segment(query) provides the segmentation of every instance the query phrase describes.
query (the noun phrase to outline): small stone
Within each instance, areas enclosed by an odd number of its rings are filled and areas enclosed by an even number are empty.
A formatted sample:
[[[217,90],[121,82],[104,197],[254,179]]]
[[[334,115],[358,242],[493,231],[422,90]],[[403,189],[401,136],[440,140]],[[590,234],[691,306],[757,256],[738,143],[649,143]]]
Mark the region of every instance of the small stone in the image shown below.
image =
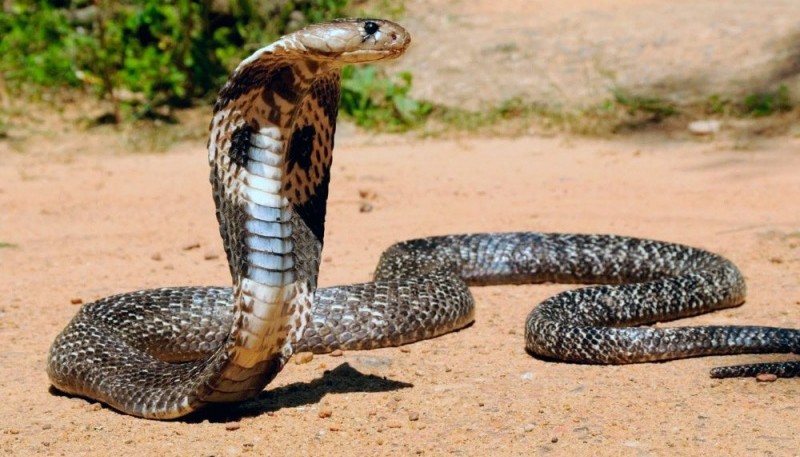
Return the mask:
[[[190,243],[192,244],[188,244],[182,247],[182,250],[187,251],[199,248],[201,246],[200,243]]]
[[[385,444],[384,443],[384,440],[382,438],[378,438],[376,441],[376,444],[381,445]]]
[[[559,440],[559,438],[557,437],[552,437],[551,439],[551,443],[557,443]]]
[[[333,425],[329,427],[330,432],[331,431],[339,431],[342,429],[339,426]]]
[[[233,431],[237,430],[241,428],[241,424],[238,422],[230,422],[225,424],[225,430],[229,431]]]
[[[8,431],[7,432],[12,435],[16,435],[20,433],[21,432],[17,429],[8,429]]]
[[[377,197],[377,193],[373,191],[364,189],[360,189],[362,190],[358,190],[359,197],[362,199],[367,200],[375,200]]]
[[[452,371],[452,368],[448,366],[445,367],[445,372],[449,373],[450,372]]]
[[[697,121],[689,122],[688,129],[692,134],[700,136],[705,135],[713,135],[719,132],[721,125],[720,121],[714,120],[701,120]]]
[[[70,303],[74,305],[79,305],[83,303],[83,300],[80,298],[76,297],[70,299]]]
[[[535,424],[531,423],[528,423],[523,426],[523,431],[527,433],[533,431],[535,428]]]
[[[41,428],[43,429],[41,430],[48,430],[52,428],[52,425],[50,424],[43,424]]]
[[[161,253],[155,252],[157,253],[153,253],[150,258],[155,261],[159,261],[163,260]]]
[[[775,374],[769,373],[761,373],[756,376],[756,381],[761,382],[775,382],[778,378],[779,377]]]
[[[783,263],[783,259],[779,257],[770,257],[769,260],[771,263],[776,264],[781,264]]]
[[[405,346],[400,348],[400,352],[406,353],[410,353],[411,351],[411,349]]]
[[[410,411],[408,415],[408,420],[413,422],[419,420],[419,413],[414,411]]]
[[[329,355],[332,357],[340,357],[343,355],[343,351],[339,349],[334,349]]]
[[[359,212],[363,213],[367,213],[372,212],[374,208],[372,204],[367,202],[362,202],[359,207]]]
[[[402,426],[403,425],[398,422],[390,422],[386,424],[387,428],[393,428],[391,429],[401,428]]]
[[[215,260],[219,258],[219,254],[213,251],[208,251],[203,255],[204,260]]]
[[[331,409],[327,408],[322,408],[324,409],[319,410],[318,414],[319,418],[328,418],[332,416],[333,412]]]
[[[534,374],[531,372],[525,372],[521,375],[521,379],[527,381],[534,379]]]
[[[312,361],[313,359],[313,353],[309,352],[303,352],[295,355],[294,361],[296,365],[300,365],[308,363]]]

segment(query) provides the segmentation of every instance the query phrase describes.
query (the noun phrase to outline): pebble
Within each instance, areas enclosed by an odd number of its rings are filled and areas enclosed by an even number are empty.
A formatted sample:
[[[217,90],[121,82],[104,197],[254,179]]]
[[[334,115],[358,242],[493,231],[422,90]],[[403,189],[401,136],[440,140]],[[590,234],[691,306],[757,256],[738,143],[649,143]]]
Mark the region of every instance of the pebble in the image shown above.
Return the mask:
[[[296,354],[294,360],[295,364],[298,365],[305,364],[311,362],[313,359],[313,353],[309,352],[303,352]]]
[[[559,438],[557,437],[552,437],[551,439],[551,443],[557,443],[559,440]]]
[[[400,350],[400,352],[406,353],[410,353],[411,351],[411,349],[407,347],[401,347]]]
[[[414,411],[410,411],[412,412],[409,412],[408,417],[409,421],[418,421],[419,419],[419,413]]]
[[[340,357],[343,355],[343,351],[339,349],[334,349],[329,355],[332,357]]]
[[[525,372],[521,375],[521,379],[526,381],[534,379],[534,374],[531,372]]]
[[[81,298],[75,297],[77,298],[72,298],[70,299],[70,303],[74,305],[79,305],[83,303],[83,301]]]
[[[241,428],[241,424],[238,422],[230,422],[225,424],[225,430],[229,431],[233,431],[237,430]]]
[[[364,189],[362,189],[358,191],[360,199],[361,198],[367,200],[375,200],[377,197],[377,193],[373,191]]]
[[[688,129],[692,134],[700,136],[705,135],[713,135],[719,132],[721,125],[720,121],[714,120],[700,120],[688,123]]]
[[[188,244],[182,247],[182,250],[186,251],[196,249],[200,247],[201,246],[200,243],[190,243],[192,244]]]
[[[372,204],[367,202],[364,202],[360,204],[359,208],[359,212],[363,213],[367,213],[372,212],[374,208]]]
[[[524,433],[525,432],[530,432],[534,430],[535,428],[535,424],[531,423],[528,423],[523,426]]]
[[[207,251],[203,256],[204,260],[214,260],[219,258],[219,254],[215,252],[211,251]]]
[[[155,261],[159,261],[163,260],[163,258],[161,254],[157,252],[155,253],[153,253],[150,258]]]
[[[327,408],[322,408],[324,409],[319,410],[318,414],[319,418],[327,418],[331,417],[333,412],[331,409]]]
[[[393,428],[391,429],[401,428],[402,426],[403,425],[398,422],[390,422],[386,424],[387,428]]]
[[[778,376],[774,374],[770,373],[761,373],[756,376],[756,381],[761,382],[775,382],[778,378]]]

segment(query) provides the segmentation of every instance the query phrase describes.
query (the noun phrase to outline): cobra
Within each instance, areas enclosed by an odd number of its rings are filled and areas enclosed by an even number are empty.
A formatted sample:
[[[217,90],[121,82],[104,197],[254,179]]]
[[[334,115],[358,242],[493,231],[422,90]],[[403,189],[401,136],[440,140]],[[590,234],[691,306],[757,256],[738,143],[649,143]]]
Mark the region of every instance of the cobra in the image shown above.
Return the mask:
[[[734,326],[655,328],[638,326],[742,304],[746,287],[739,271],[730,261],[707,251],[670,243],[608,235],[505,233],[442,236],[401,242],[384,251],[372,282],[317,290],[342,65],[395,59],[409,47],[410,34],[396,23],[375,19],[347,19],[314,25],[285,36],[242,61],[219,93],[212,118],[208,146],[211,184],[218,222],[232,277],[232,287],[178,287],[147,290],[108,297],[84,306],[58,336],[50,349],[47,368],[51,383],[61,391],[98,400],[128,414],[155,419],[177,418],[211,403],[240,401],[255,397],[274,378],[295,351],[327,352],[336,349],[365,349],[409,343],[464,327],[473,321],[473,300],[467,286],[485,284],[554,282],[607,284],[563,292],[535,307],[526,321],[526,348],[535,354],[583,363],[633,363],[706,355],[754,352],[799,352],[800,330]],[[737,376],[768,372],[788,377],[800,373],[800,362],[715,369],[712,376]]]

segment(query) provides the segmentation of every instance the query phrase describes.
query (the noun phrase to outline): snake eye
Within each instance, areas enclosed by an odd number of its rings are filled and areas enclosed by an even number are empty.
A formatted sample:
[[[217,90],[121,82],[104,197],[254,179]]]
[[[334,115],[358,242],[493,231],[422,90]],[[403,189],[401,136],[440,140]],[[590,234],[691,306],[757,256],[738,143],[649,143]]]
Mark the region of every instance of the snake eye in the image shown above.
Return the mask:
[[[380,27],[376,22],[370,21],[366,21],[364,24],[364,30],[369,36],[373,35],[378,31]]]

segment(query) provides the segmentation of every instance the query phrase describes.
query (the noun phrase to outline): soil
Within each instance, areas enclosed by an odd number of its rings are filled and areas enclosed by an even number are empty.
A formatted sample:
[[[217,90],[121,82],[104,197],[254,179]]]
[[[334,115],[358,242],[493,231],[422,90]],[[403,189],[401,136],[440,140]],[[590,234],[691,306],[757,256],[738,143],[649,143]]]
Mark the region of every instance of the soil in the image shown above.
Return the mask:
[[[113,132],[83,132],[51,123],[34,134],[0,142],[0,390],[0,449],[8,455],[159,455],[163,456],[308,455],[799,455],[800,384],[794,379],[760,383],[752,379],[711,380],[707,370],[718,365],[798,358],[779,355],[742,355],[623,366],[578,365],[538,359],[524,352],[523,320],[534,305],[567,285],[474,287],[477,304],[476,324],[456,333],[399,348],[313,357],[300,365],[292,361],[254,402],[208,409],[181,421],[155,422],[126,416],[95,402],[64,396],[50,389],[44,368],[48,346],[82,304],[115,293],[171,285],[225,285],[230,279],[213,212],[203,138],[180,142],[161,153],[137,153],[120,146]],[[734,143],[722,135],[712,138],[645,135],[599,139],[529,136],[511,139],[458,136],[444,140],[422,140],[407,136],[370,136],[345,127],[337,138],[320,286],[367,281],[382,250],[395,241],[436,234],[520,230],[622,234],[680,242],[715,251],[738,263],[749,283],[748,303],[740,307],[662,325],[751,324],[800,328],[800,139],[796,135]]]

